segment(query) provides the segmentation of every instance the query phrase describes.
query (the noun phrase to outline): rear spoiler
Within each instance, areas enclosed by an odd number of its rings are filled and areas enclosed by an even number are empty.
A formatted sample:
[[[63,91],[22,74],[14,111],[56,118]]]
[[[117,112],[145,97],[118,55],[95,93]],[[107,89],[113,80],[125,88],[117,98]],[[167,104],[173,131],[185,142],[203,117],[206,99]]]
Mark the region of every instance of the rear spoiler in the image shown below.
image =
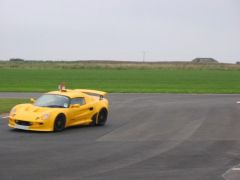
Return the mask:
[[[103,97],[103,96],[107,95],[107,92],[99,91],[95,90],[81,89],[76,89],[76,90],[81,92],[84,93],[88,94],[99,95],[100,97],[101,100]]]

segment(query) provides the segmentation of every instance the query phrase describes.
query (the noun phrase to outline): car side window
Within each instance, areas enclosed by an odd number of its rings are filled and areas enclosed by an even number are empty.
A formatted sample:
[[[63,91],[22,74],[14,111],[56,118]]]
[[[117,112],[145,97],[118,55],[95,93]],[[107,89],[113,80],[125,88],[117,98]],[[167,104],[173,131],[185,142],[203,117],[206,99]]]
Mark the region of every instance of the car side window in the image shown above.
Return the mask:
[[[83,97],[77,97],[79,98],[75,98],[71,99],[71,104],[75,104],[84,105],[85,103],[85,98]]]

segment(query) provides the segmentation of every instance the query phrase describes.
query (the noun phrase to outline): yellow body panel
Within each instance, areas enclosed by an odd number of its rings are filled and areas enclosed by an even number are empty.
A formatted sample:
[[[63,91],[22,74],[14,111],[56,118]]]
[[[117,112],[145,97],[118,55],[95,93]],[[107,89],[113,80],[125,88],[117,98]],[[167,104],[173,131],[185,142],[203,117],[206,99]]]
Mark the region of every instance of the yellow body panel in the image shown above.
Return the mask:
[[[85,104],[78,107],[59,108],[41,107],[36,106],[33,104],[21,104],[17,105],[13,108],[15,112],[11,111],[8,125],[12,128],[22,129],[27,128],[24,130],[43,131],[54,131],[54,123],[56,118],[59,114],[63,114],[66,118],[66,122],[65,127],[68,127],[78,125],[88,125],[92,123],[93,117],[97,115],[102,108],[109,109],[109,104],[107,99],[87,94],[80,90],[67,90],[65,91],[52,91],[45,94],[53,94],[66,96],[70,99],[80,97],[85,99]],[[104,92],[92,90],[88,90],[88,92],[97,95],[102,96],[107,94]],[[47,119],[42,118],[47,114]]]

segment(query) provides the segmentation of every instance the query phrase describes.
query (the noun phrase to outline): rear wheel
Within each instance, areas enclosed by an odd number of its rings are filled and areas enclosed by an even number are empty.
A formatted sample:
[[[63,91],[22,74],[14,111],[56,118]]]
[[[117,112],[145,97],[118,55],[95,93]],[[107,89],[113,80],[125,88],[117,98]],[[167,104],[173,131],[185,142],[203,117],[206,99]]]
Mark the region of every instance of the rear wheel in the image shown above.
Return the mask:
[[[54,131],[57,132],[63,131],[65,129],[66,119],[64,115],[58,115],[54,123]]]
[[[101,126],[105,125],[105,124],[107,120],[108,113],[107,109],[104,108],[100,110],[97,117],[97,124],[95,125]]]

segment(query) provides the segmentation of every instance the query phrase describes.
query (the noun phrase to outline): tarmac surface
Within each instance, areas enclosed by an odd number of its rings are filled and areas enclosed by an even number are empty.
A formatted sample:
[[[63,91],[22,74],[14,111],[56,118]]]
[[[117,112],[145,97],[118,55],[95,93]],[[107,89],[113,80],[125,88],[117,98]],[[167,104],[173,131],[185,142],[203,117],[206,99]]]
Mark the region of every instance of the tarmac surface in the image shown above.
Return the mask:
[[[7,119],[0,118],[0,180],[28,179],[53,180],[76,180],[129,180],[133,179],[140,180],[219,180],[223,179],[240,180],[240,169],[238,165],[240,161],[240,104],[235,103],[240,99],[239,95],[193,95],[171,94],[109,94],[111,108],[106,127],[75,127],[67,129],[60,133],[43,133],[9,129],[7,125]],[[0,98],[7,97],[19,97],[26,98],[39,96],[39,93],[0,93]]]

